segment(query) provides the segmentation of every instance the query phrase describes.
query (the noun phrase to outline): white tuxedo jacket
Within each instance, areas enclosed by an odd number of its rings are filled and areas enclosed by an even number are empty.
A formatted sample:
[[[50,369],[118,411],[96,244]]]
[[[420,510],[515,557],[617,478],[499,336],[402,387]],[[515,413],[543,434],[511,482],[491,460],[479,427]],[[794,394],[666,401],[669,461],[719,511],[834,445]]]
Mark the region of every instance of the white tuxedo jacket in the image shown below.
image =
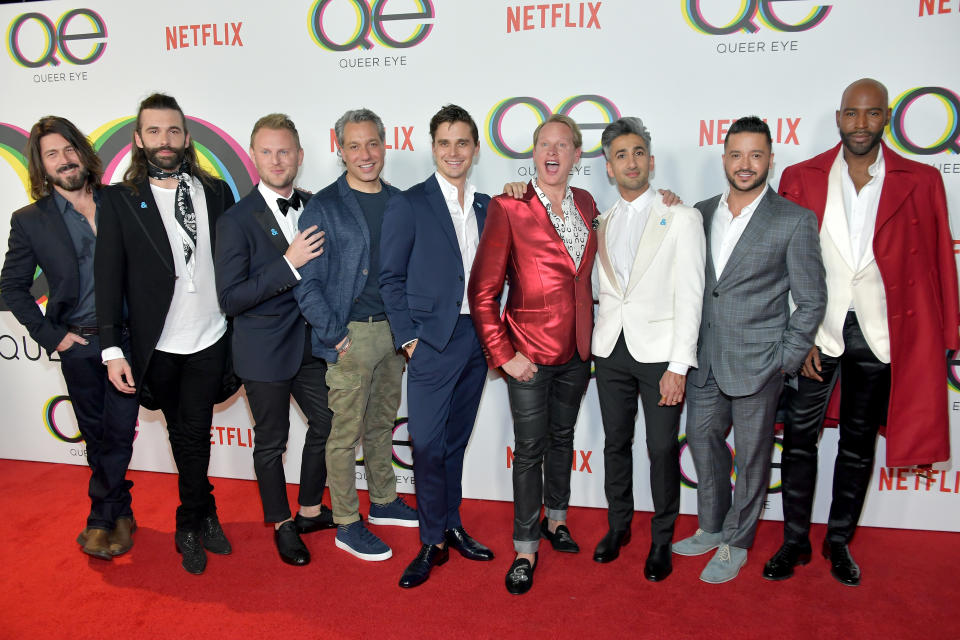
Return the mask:
[[[705,237],[701,215],[695,208],[679,205],[667,208],[658,196],[652,205],[636,254],[626,289],[621,288],[608,253],[606,230],[613,208],[601,215],[598,232],[597,277],[595,292],[600,303],[592,341],[592,351],[596,356],[609,357],[622,331],[630,354],[636,361],[647,363],[674,362],[696,367],[697,343],[701,317],[705,272]]]

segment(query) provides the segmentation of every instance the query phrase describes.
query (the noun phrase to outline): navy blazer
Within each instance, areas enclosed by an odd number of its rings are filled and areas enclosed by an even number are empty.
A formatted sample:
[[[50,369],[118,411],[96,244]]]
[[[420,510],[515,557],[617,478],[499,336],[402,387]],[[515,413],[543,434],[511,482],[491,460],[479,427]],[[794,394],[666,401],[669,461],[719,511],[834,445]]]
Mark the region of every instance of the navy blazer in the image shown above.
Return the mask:
[[[300,230],[316,225],[325,232],[324,253],[307,263],[299,269],[303,281],[293,290],[304,316],[312,328],[312,353],[332,363],[337,361],[336,345],[346,337],[349,316],[355,300],[363,289],[369,276],[370,234],[364,215],[347,181],[345,172],[333,183],[311,197],[299,221]],[[401,191],[395,187],[382,182],[382,187],[392,196]]]
[[[16,211],[11,217],[11,228],[7,252],[0,275],[0,295],[6,305],[31,336],[49,353],[55,350],[67,332],[66,320],[77,306],[79,293],[79,272],[77,256],[65,222],[52,196],[47,196]],[[49,290],[45,314],[41,312],[31,290],[38,265],[45,275]]]
[[[397,349],[413,339],[422,340],[438,351],[443,351],[453,334],[466,294],[466,282],[461,253],[450,213],[436,176],[432,175],[425,181],[393,197],[388,204],[384,219],[381,238],[380,290]],[[478,236],[482,233],[490,196],[475,192],[473,205],[478,227]]]
[[[215,256],[216,283],[219,303],[225,314],[233,317],[233,350],[234,370],[242,379],[264,382],[274,382],[293,378],[302,364],[306,335],[305,322],[292,291],[298,280],[283,256],[288,247],[286,239],[258,188],[254,187],[251,192],[219,218],[217,225]],[[309,201],[309,194],[298,190],[301,200]]]

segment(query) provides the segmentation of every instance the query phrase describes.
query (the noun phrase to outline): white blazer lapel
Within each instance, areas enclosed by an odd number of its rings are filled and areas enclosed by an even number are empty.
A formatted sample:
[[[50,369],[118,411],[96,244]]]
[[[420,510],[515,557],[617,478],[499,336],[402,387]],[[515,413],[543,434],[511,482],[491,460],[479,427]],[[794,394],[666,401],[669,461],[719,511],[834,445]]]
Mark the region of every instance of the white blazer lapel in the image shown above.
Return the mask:
[[[655,257],[673,220],[673,213],[658,200],[652,204],[637,250],[632,268],[629,282],[626,288],[628,294],[637,285]]]

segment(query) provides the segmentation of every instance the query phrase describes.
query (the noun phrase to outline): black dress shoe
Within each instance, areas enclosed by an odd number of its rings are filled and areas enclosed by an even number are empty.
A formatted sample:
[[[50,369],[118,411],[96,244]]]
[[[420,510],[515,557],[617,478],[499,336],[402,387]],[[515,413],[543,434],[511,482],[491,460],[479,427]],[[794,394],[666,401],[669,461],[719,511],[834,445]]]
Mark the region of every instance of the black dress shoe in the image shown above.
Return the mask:
[[[210,552],[222,555],[228,555],[233,551],[230,543],[226,537],[216,514],[217,513],[213,513],[206,516],[201,523],[201,535],[203,547]]]
[[[399,581],[399,586],[403,588],[412,588],[425,582],[429,577],[432,567],[444,564],[449,558],[449,551],[447,547],[441,548],[435,545],[424,544],[415,558],[406,568]]]
[[[628,529],[620,530],[609,529],[607,533],[598,544],[595,550],[593,557],[594,561],[601,563],[605,563],[613,561],[619,556],[620,548],[628,544],[631,539],[631,532],[629,528]]]
[[[672,572],[672,557],[671,544],[667,543],[663,544],[651,543],[650,551],[646,560],[643,572],[644,576],[648,581],[655,582],[661,581],[667,578]]]
[[[804,545],[785,541],[778,551],[764,566],[762,574],[765,579],[776,581],[788,579],[793,576],[795,566],[809,564],[812,551],[809,544]]]
[[[445,538],[447,542],[447,546],[456,550],[464,557],[471,560],[484,561],[494,560],[494,554],[490,549],[478,542],[466,533],[462,526],[445,531]]]
[[[302,541],[295,525],[292,521],[287,521],[280,525],[280,527],[274,531],[274,537],[276,546],[281,559],[285,563],[296,566],[303,566],[309,563],[310,559],[310,555],[309,551]]]
[[[517,557],[513,562],[506,576],[505,582],[508,592],[515,595],[520,595],[529,591],[532,586],[534,570],[538,562],[538,554],[535,554],[535,560],[533,565],[526,559]]]
[[[336,529],[337,525],[333,520],[332,510],[321,504],[321,511],[319,515],[312,517],[307,517],[297,513],[293,521],[299,533],[309,533],[326,529]]]
[[[844,543],[833,543],[825,540],[822,549],[823,556],[831,562],[831,575],[841,583],[848,586],[858,586],[860,582],[861,572],[859,567],[852,557],[850,553],[848,545]]]
[[[550,542],[554,550],[559,552],[576,553],[580,551],[579,545],[573,540],[569,530],[565,525],[558,525],[555,532],[550,532],[548,526],[548,519],[544,518],[541,523],[541,536]]]
[[[182,565],[185,570],[192,574],[198,575],[203,573],[207,563],[207,559],[201,536],[199,531],[185,530],[178,529],[175,534],[175,542],[178,553],[182,553]]]

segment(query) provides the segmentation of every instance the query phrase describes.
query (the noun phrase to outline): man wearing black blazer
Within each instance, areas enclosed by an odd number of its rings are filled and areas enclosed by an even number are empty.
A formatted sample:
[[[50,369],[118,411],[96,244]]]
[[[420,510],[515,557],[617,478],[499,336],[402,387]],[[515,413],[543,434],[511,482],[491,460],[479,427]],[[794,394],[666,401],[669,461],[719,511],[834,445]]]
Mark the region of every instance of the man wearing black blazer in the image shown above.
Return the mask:
[[[176,516],[176,547],[183,554],[182,565],[189,573],[201,574],[206,566],[205,550],[228,555],[232,549],[219,523],[211,485],[207,477],[213,407],[221,393],[228,351],[227,321],[217,302],[213,261],[214,233],[218,217],[235,202],[227,184],[206,174],[198,164],[183,112],[173,97],[154,93],[140,104],[133,139],[131,162],[122,183],[104,188],[100,230],[95,260],[97,318],[103,356],[111,382],[122,392],[137,393],[142,405],[163,411],[179,476],[180,503]],[[119,350],[125,305],[132,349],[129,362]]]
[[[31,130],[27,149],[31,194],[36,201],[12,214],[8,249],[0,276],[0,294],[10,311],[48,353],[58,352],[61,368],[84,444],[91,473],[88,491],[91,504],[86,526],[77,539],[85,553],[107,561],[128,551],[133,545],[132,534],[136,526],[131,508],[131,482],[124,478],[131,456],[139,405],[133,395],[119,392],[107,379],[107,371],[101,361],[94,297],[94,250],[96,246],[101,163],[88,141],[72,123],[63,118],[48,115],[36,123]],[[31,291],[37,266],[44,272],[49,289],[45,315],[41,312]],[[126,345],[126,336],[121,331],[118,344]]]
[[[298,233],[298,218],[310,195],[293,187],[303,156],[297,129],[287,115],[274,113],[257,120],[251,135],[250,154],[258,171],[261,183],[218,220],[215,265],[218,296],[222,310],[233,318],[233,353],[235,370],[242,379],[255,424],[254,465],[266,522],[274,523],[274,539],[282,561],[297,566],[307,565],[311,556],[298,533],[335,528],[330,509],[321,504],[326,479],[325,446],[332,420],[327,404],[326,361],[311,354],[310,327],[301,314],[292,290],[301,279],[297,269],[322,252],[322,233],[313,228]],[[288,438],[291,393],[309,422],[302,453],[299,498],[300,509],[295,519],[291,517],[282,458]]]

